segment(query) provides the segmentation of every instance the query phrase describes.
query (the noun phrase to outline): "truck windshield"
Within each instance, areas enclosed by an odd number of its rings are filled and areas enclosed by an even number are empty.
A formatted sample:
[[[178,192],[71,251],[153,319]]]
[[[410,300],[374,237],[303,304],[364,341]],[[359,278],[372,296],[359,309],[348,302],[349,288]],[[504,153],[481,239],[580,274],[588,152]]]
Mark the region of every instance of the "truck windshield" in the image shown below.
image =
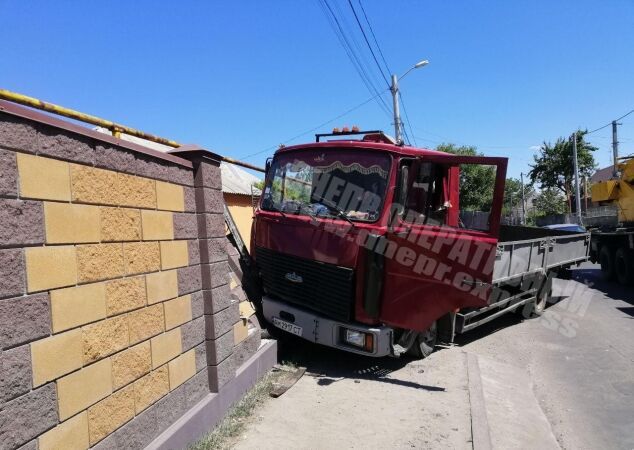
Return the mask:
[[[354,221],[374,221],[378,219],[386,188],[391,158],[387,154],[371,151],[340,149],[329,149],[325,151],[299,151],[275,156],[264,190],[261,206],[263,210],[280,211],[286,214],[308,215],[315,217],[343,218]]]

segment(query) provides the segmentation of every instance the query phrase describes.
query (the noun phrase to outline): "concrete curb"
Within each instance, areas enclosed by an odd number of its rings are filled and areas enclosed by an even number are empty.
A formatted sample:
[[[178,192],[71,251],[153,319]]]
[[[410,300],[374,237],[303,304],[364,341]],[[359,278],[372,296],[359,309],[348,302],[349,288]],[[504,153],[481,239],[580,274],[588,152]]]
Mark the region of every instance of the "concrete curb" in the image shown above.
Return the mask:
[[[492,447],[487,414],[486,410],[479,365],[477,356],[475,354],[465,353],[467,369],[471,419],[472,441],[472,446],[474,450],[490,450]]]
[[[467,363],[472,432],[472,447],[477,450],[489,450],[493,448],[538,448],[542,450],[560,449],[549,422],[541,408],[533,390],[531,378],[525,369],[486,358],[481,358],[474,354],[466,353]]]
[[[272,340],[264,345],[236,371],[236,377],[224,386],[219,393],[210,393],[147,446],[146,449],[166,450],[186,448],[212,430],[215,425],[220,422],[230,408],[234,404],[261,378],[277,363],[277,341]]]

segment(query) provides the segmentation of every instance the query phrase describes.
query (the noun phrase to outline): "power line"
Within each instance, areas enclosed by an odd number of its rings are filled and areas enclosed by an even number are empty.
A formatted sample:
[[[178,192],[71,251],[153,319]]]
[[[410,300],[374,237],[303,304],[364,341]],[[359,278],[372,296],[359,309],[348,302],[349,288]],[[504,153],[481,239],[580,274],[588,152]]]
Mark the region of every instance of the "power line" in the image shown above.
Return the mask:
[[[380,95],[377,89],[372,82],[363,65],[359,57],[355,52],[339,20],[327,0],[320,0],[320,5],[340,43],[366,87],[370,92],[371,94],[375,94],[373,98],[376,99],[377,103],[386,114],[390,116],[389,109],[385,101]]]
[[[302,132],[283,142],[284,145],[295,140],[303,136],[313,132],[337,120],[358,109],[367,104],[376,98],[376,94],[375,96],[369,98],[363,102],[349,109],[333,118],[326,121],[314,127]],[[248,159],[252,157],[278,148],[278,144],[252,154],[240,157],[238,159]],[[387,91],[387,89],[377,94],[380,95]]]
[[[403,109],[405,115],[406,121],[410,129],[411,134],[414,140],[414,145],[417,146],[416,138],[413,131],[406,107],[402,96],[399,90],[399,96]],[[406,132],[406,135],[409,142],[409,135],[408,137]]]
[[[389,68],[380,46],[379,45],[375,35],[372,27],[370,23],[367,15],[363,6],[361,2],[361,0],[357,0],[364,16],[366,22],[369,28],[375,44],[378,50],[386,69],[388,74],[391,74],[392,72]]]
[[[359,19],[351,0],[348,0],[348,3],[352,11],[359,28],[363,36],[369,50],[387,86],[389,87],[390,85],[376,56],[368,39],[364,29]]]
[[[611,121],[605,125],[600,127],[596,129],[586,133],[587,134],[591,134],[595,132],[603,129],[611,125],[613,121]],[[632,110],[620,117],[614,120],[614,121],[618,121],[624,118],[633,113],[634,113],[634,109]]]

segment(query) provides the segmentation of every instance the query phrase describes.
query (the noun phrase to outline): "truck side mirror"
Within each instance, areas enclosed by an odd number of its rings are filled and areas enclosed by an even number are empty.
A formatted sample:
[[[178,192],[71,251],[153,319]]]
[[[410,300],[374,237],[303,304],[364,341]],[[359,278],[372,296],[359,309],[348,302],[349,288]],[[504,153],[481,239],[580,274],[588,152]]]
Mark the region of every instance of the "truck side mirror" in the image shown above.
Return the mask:
[[[272,164],[272,159],[270,158],[268,158],[265,163],[265,179],[268,175]]]

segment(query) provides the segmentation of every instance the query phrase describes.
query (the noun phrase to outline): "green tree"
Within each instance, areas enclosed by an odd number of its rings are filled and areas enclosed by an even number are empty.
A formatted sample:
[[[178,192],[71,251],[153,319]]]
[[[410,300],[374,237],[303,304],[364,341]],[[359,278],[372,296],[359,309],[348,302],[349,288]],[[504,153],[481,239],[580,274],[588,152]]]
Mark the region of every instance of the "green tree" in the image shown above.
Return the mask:
[[[534,162],[528,175],[532,183],[539,182],[541,189],[555,189],[565,196],[570,212],[571,197],[574,191],[573,146],[571,140],[561,137],[553,144],[545,141],[540,148],[539,154],[534,156]],[[580,178],[585,175],[589,177],[593,172],[596,166],[592,153],[598,149],[583,139],[588,132],[579,130],[576,135],[579,173]]]
[[[495,167],[484,165],[475,164],[471,165],[463,165],[460,169],[460,210],[483,211],[489,211],[491,207],[495,183]],[[444,143],[438,146],[436,150],[463,156],[484,156],[473,146],[458,146],[448,143]]]
[[[534,200],[533,205],[536,211],[536,215],[541,216],[566,213],[567,207],[565,198],[560,191],[554,188],[546,188],[539,193]]]

